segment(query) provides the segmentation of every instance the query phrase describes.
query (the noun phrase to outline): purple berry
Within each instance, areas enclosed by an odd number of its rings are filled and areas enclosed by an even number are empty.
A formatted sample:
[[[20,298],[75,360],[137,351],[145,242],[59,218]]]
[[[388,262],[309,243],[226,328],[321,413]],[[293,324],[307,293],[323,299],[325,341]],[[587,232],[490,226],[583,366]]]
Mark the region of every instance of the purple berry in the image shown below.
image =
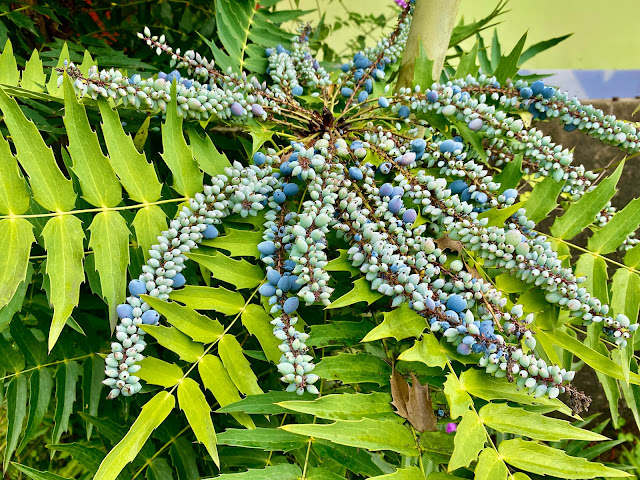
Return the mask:
[[[473,131],[478,131],[482,128],[483,124],[483,122],[480,118],[476,118],[471,120],[468,124],[469,129]]]
[[[253,115],[257,116],[261,116],[264,114],[264,110],[262,106],[258,104],[252,104],[251,108]]]
[[[417,212],[413,209],[409,209],[404,212],[403,217],[403,222],[407,223],[408,224],[412,224],[417,218]]]
[[[391,199],[388,206],[389,210],[390,211],[394,214],[398,213],[403,206],[403,204],[402,200],[400,196],[396,196]]]
[[[384,183],[379,189],[379,195],[382,197],[387,196],[391,196],[393,191],[393,186],[389,183]]]
[[[233,116],[240,116],[244,114],[245,111],[241,104],[237,102],[233,102],[230,107],[230,110]]]

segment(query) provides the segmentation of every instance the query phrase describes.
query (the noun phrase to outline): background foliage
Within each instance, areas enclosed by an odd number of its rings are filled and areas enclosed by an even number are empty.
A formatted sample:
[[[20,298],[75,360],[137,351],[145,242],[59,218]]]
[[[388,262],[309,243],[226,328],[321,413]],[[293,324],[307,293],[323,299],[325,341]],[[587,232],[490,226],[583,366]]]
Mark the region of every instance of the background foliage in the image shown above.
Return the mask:
[[[185,304],[154,305],[173,327],[157,327],[142,377],[147,383],[140,395],[113,402],[103,401],[104,352],[115,320],[115,306],[124,299],[127,275],[135,278],[154,239],[184,200],[236,158],[243,161],[272,136],[258,130],[243,132],[225,125],[184,125],[173,116],[151,118],[132,110],[113,110],[104,102],[78,102],[69,83],[60,88],[50,67],[70,59],[86,70],[94,64],[150,73],[168,68],[163,59],[140,49],[131,33],[156,24],[175,45],[211,51],[219,65],[241,66],[254,72],[264,71],[263,47],[289,41],[279,25],[300,15],[302,11],[275,9],[277,1],[239,2],[246,8],[238,14],[232,1],[211,2],[138,2],[112,9],[101,2],[85,5],[44,2],[21,10],[8,6],[0,20],[9,39],[0,58],[0,161],[0,245],[5,254],[0,261],[0,372],[5,444],[1,445],[6,478],[93,478],[108,451],[119,451],[111,472],[122,470],[121,478],[200,478],[226,473],[221,478],[346,478],[431,479],[470,478],[475,464],[475,478],[500,478],[507,468],[502,460],[534,477],[570,478],[577,471],[589,478],[616,474],[589,460],[597,459],[633,472],[638,464],[638,446],[617,429],[623,426],[617,407],[621,396],[640,423],[637,357],[631,348],[619,352],[598,341],[597,325],[583,330],[546,303],[538,290],[504,275],[492,279],[498,287],[535,312],[539,355],[568,368],[585,364],[595,369],[611,405],[611,419],[571,418],[574,425],[542,413],[571,413],[560,401],[534,400],[507,383],[466,367],[466,360],[427,334],[418,341],[424,327],[402,309],[390,310],[388,303],[357,282],[342,250],[329,263],[337,284],[330,309],[308,308],[305,317],[326,395],[293,397],[282,390],[274,364],[279,356],[267,315],[255,292],[264,275],[256,260],[262,221],[233,219],[222,235],[191,256],[200,267],[185,270],[189,286],[171,297]],[[634,320],[640,303],[639,248],[630,249],[621,263],[609,257],[621,241],[640,224],[640,213],[635,200],[605,229],[591,225],[594,217],[612,198],[623,164],[577,204],[562,200],[567,212],[550,227],[554,243],[576,270],[589,278],[588,289]],[[559,41],[504,50],[496,37],[490,47],[479,42],[470,54],[457,45],[493,23],[499,9],[487,20],[455,28],[445,76],[476,68],[505,77],[516,74],[518,63]],[[415,374],[411,391],[428,384],[434,409],[443,409],[437,431],[421,433],[419,452],[413,427],[405,428],[391,404],[393,388],[402,388],[403,380],[391,375],[390,357],[398,357],[394,369],[403,375]],[[505,168],[502,181],[532,186],[526,213],[540,221],[556,208],[560,186],[547,180],[538,182]],[[320,25],[314,41],[318,49],[329,31],[357,24],[383,25],[383,18],[353,14],[340,25]],[[572,238],[587,227],[595,231],[586,250],[571,243]],[[444,432],[445,423],[460,421],[456,436]],[[331,63],[342,54],[324,49],[324,58]],[[434,415],[409,415],[412,426]],[[129,430],[141,435],[115,447]],[[11,184],[17,170],[29,179]],[[249,469],[258,471],[234,477],[228,474]],[[186,169],[185,156],[198,163]],[[529,478],[521,471],[511,478]]]

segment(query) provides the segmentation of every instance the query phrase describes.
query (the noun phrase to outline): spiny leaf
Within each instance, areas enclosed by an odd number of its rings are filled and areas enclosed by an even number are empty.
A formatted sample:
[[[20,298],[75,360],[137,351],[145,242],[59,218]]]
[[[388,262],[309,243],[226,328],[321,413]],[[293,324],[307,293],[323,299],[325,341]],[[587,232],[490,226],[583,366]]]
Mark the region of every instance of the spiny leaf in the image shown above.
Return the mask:
[[[31,223],[25,219],[21,218],[0,219],[0,250],[4,253],[0,259],[0,308],[5,307],[11,300],[20,285],[25,279],[29,262],[29,257],[31,246],[35,240],[32,231],[33,227]]]
[[[25,375],[19,374],[12,379],[8,386],[6,394],[8,427],[7,425],[7,436],[5,449],[3,453],[3,468],[5,472],[7,467],[16,448],[21,431],[23,422],[26,415],[27,407],[27,383]]]
[[[374,458],[368,451],[361,449],[337,444],[326,440],[314,439],[312,447],[314,451],[320,458],[333,460],[357,475],[372,476],[378,475],[382,473],[380,466],[375,463]]]
[[[564,185],[564,181],[557,182],[550,176],[535,185],[525,206],[527,218],[537,223],[546,217],[557,205],[557,199]]]
[[[24,369],[25,363],[25,359],[21,352],[5,339],[3,335],[0,335],[0,366],[5,370],[9,372],[18,373]]]
[[[287,431],[270,428],[257,428],[252,430],[228,429],[218,435],[218,443],[224,445],[238,446],[248,448],[255,448],[270,451],[281,451],[286,452],[307,446],[307,440],[304,436],[291,433]]]
[[[83,366],[82,391],[83,399],[83,411],[93,416],[97,415],[100,401],[103,384],[101,383],[104,378],[104,361],[100,356],[96,355],[84,361]],[[90,440],[93,427],[92,423],[86,421],[87,440]]]
[[[143,203],[153,202],[160,198],[161,192],[161,185],[158,180],[153,164],[147,162],[145,155],[138,152],[134,146],[132,138],[124,132],[118,113],[109,106],[105,99],[98,102],[103,122],[102,128],[111,164],[131,199]]]
[[[81,221],[77,217],[70,215],[64,215],[51,218],[44,227],[42,234],[47,255],[46,272],[49,278],[50,286],[50,302],[54,308],[54,313],[49,334],[48,346],[50,351],[55,344],[74,307],[78,304],[80,284],[84,281],[84,272],[83,268],[84,250],[83,244],[84,234]]]
[[[89,228],[91,234],[88,247],[94,252],[95,269],[99,273],[102,297],[107,301],[111,331],[115,329],[117,321],[116,308],[125,298],[127,267],[129,263],[129,239],[130,233],[127,223],[119,213],[114,211],[106,211],[96,214]]]
[[[262,269],[258,266],[250,263],[245,260],[238,260],[228,257],[220,252],[215,252],[211,254],[205,254],[193,253],[187,254],[188,258],[194,261],[210,270],[216,279],[222,280],[235,286],[240,289],[245,288],[252,288],[257,286],[261,283],[264,276]]]
[[[364,278],[360,278],[353,283],[353,289],[338,299],[334,300],[326,309],[332,309],[344,307],[363,301],[369,305],[380,298],[384,296],[384,295],[376,291],[371,290],[370,283]]]
[[[201,310],[211,310],[219,312],[225,315],[233,315],[239,313],[243,308],[245,303],[244,299],[240,293],[231,291],[221,287],[215,288],[200,286],[185,286],[184,288],[172,292],[171,297],[174,300],[182,303],[194,309]]]
[[[486,439],[486,433],[481,421],[477,414],[474,410],[467,410],[462,416],[462,420],[458,426],[454,440],[454,451],[448,465],[448,471],[453,471],[459,468],[466,467],[472,462],[475,461],[478,455],[484,446]]]
[[[419,455],[418,450],[412,434],[407,428],[395,421],[389,420],[376,420],[367,418],[357,421],[337,421],[331,424],[293,424],[285,425],[280,428],[288,432],[324,439],[336,443],[366,449],[373,451],[388,450],[412,457]]]
[[[18,70],[16,60],[13,52],[13,48],[10,40],[7,39],[4,49],[0,55],[0,84],[3,84],[13,86],[17,86],[20,78],[20,74]]]
[[[257,259],[260,255],[257,249],[256,245],[262,241],[262,231],[253,231],[241,230],[230,228],[225,228],[225,234],[217,237],[213,240],[204,240],[201,245],[209,246],[228,251],[232,257],[241,256],[249,256]]]
[[[243,399],[220,408],[216,413],[229,413],[240,412],[252,414],[259,414],[270,415],[290,412],[289,410],[281,406],[280,403],[292,400],[292,396],[290,392],[286,392],[281,390],[277,390],[257,395],[248,395]],[[293,397],[299,400],[312,400],[317,397],[308,393],[304,393],[300,396]]]
[[[147,356],[138,364],[142,367],[137,374],[140,378],[148,383],[162,386],[166,388],[171,388],[182,380],[183,376],[183,373],[179,366],[173,363],[169,363],[151,356]]]
[[[241,314],[241,322],[250,334],[255,336],[258,340],[268,360],[276,364],[278,363],[282,353],[278,347],[281,343],[273,334],[273,328],[270,323],[271,319],[263,307],[253,304],[249,304]]]
[[[192,429],[198,441],[203,444],[216,465],[220,468],[220,463],[216,446],[217,443],[215,430],[211,418],[211,411],[206,399],[199,386],[195,381],[189,378],[185,378],[178,386],[178,400],[181,410],[183,410]]]
[[[494,74],[498,83],[503,84],[507,78],[512,78],[518,72],[518,62],[526,41],[527,33],[525,32],[511,52],[506,56],[501,59],[495,70]]]
[[[146,441],[154,430],[162,423],[171,412],[175,405],[175,397],[165,391],[161,391],[155,395],[152,399],[143,406],[142,410],[126,435],[107,455],[102,462],[98,471],[94,477],[94,480],[115,480],[126,465],[134,460]]]
[[[52,435],[52,443],[57,443],[64,432],[68,431],[69,427],[69,419],[73,411],[73,407],[76,397],[76,387],[80,372],[80,366],[74,361],[70,361],[60,364],[57,369],[55,377],[56,385],[56,396],[57,400],[54,418],[55,423]]]
[[[23,214],[29,209],[30,197],[26,187],[26,183],[20,172],[17,162],[10,149],[9,143],[0,134],[0,212],[7,214]]]
[[[568,38],[572,35],[572,33],[568,34],[542,41],[535,44],[526,49],[520,56],[518,62],[518,66],[520,66],[528,60],[539,53],[548,49],[554,46]]]
[[[465,413],[473,403],[469,393],[468,394],[455,374],[452,373],[447,375],[447,379],[444,385],[444,390],[443,390],[450,408],[450,416],[452,419],[456,419]]]
[[[198,370],[205,386],[214,396],[220,407],[242,401],[237,389],[219,358],[213,355],[205,355],[198,365]],[[251,418],[245,413],[238,411],[230,413],[239,423],[247,428],[251,429],[256,428]]]
[[[358,344],[373,327],[372,323],[366,320],[361,320],[360,322],[348,321],[332,321],[327,324],[317,325],[310,326],[310,337],[305,343],[309,346],[319,347],[330,346],[350,346]]]
[[[455,78],[463,78],[467,75],[475,76],[477,73],[479,68],[476,64],[476,60],[478,51],[478,42],[476,42],[473,47],[469,52],[462,55],[455,74]]]
[[[333,394],[324,396],[311,401],[292,400],[276,403],[287,410],[302,413],[313,415],[318,417],[333,420],[357,420],[366,417],[373,418],[385,416],[391,418],[392,410],[390,404],[391,398],[387,392],[374,392],[369,394],[355,393]]]
[[[441,347],[436,337],[431,332],[423,335],[422,339],[415,341],[414,346],[402,352],[398,359],[411,362],[418,361],[423,363],[431,367],[437,367],[444,368],[447,362],[447,356]]]
[[[235,72],[241,72],[244,68],[244,54],[248,41],[248,37],[257,7],[255,0],[216,0],[216,6],[215,10],[216,16],[217,33],[220,40],[226,51],[230,64]],[[217,61],[218,56],[214,55]]]
[[[520,439],[513,439],[501,442],[498,448],[499,453],[506,462],[515,467],[523,470],[533,472],[539,475],[549,475],[565,479],[589,479],[597,477],[617,478],[634,476],[629,473],[607,467],[601,464],[588,462],[585,458],[568,456],[564,451],[534,442]]]
[[[475,480],[506,480],[508,473],[507,467],[494,448],[486,448],[480,453],[477,465],[475,469]]]
[[[258,385],[257,379],[243,353],[242,348],[233,335],[225,334],[219,342],[218,347],[218,352],[223,363],[233,382],[241,393],[248,395],[253,395],[263,393],[262,389]]]
[[[424,317],[420,316],[405,303],[399,307],[392,310],[393,311],[383,313],[384,321],[368,333],[362,340],[364,342],[372,341],[390,337],[400,340],[410,337],[419,337],[425,328],[427,324]]]
[[[47,445],[47,448],[58,451],[64,455],[72,458],[86,468],[90,473],[94,474],[98,469],[100,464],[104,457],[104,452],[96,447],[78,443],[67,443],[63,444],[51,444]]]
[[[170,327],[146,325],[141,325],[142,329],[157,340],[159,344],[177,354],[181,359],[191,363],[195,362],[203,355],[204,349],[203,345],[194,341],[175,327]]]
[[[96,207],[114,207],[122,201],[122,189],[108,158],[102,152],[96,133],[91,129],[84,106],[78,102],[71,81],[65,73],[64,78],[65,114],[63,118],[69,140],[68,150],[73,161],[73,170],[78,178],[82,188],[83,198]]]
[[[167,227],[167,215],[158,205],[150,205],[139,209],[132,223],[135,230],[137,243],[142,249],[145,259],[148,260],[149,256],[149,250],[151,246],[157,243],[157,235]]]
[[[46,81],[46,75],[44,74],[42,62],[39,56],[38,50],[34,49],[30,58],[25,64],[25,68],[22,74],[20,85],[22,88],[38,92],[44,92]]]
[[[192,126],[188,126],[187,130],[193,155],[200,168],[208,174],[213,176],[225,174],[225,168],[232,166],[227,157],[224,153],[220,153],[216,148],[211,139],[207,134],[202,138],[196,130]]]
[[[66,477],[64,477],[48,472],[40,471],[27,466],[23,465],[13,462],[10,464],[23,473],[29,478],[33,480],[73,480]]]
[[[340,353],[335,356],[326,356],[322,360],[315,368],[314,373],[323,378],[330,380],[339,380],[345,383],[358,383],[373,382],[382,385],[390,382],[391,368],[385,361],[378,357],[364,353],[353,354],[345,353]]]
[[[171,89],[171,100],[168,104],[165,122],[162,126],[162,132],[163,152],[161,155],[173,174],[173,187],[176,191],[185,196],[191,197],[202,190],[203,184],[203,176],[194,160],[192,152],[184,139],[182,123],[182,117],[177,114],[177,106],[176,83],[174,79]]]
[[[51,211],[68,211],[74,208],[76,198],[76,194],[73,189],[72,181],[64,176],[58,167],[52,149],[46,145],[37,128],[31,121],[27,119],[15,100],[8,97],[0,87],[0,108],[4,114],[4,121],[10,133],[16,149],[18,161],[28,174],[34,198],[39,204]]]
[[[279,464],[281,465],[266,466],[265,468],[257,469],[251,469],[245,472],[223,474],[215,477],[215,480],[298,480],[302,474],[300,467],[296,465],[286,464]]]

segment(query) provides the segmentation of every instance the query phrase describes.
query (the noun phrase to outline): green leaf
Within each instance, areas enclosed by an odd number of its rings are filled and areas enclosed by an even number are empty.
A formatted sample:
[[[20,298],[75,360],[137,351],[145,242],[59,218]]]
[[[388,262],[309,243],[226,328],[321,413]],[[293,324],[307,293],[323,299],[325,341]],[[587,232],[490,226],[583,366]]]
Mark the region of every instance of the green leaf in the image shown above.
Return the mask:
[[[161,194],[161,185],[158,180],[153,164],[147,162],[145,155],[137,151],[131,137],[124,132],[118,113],[109,106],[106,100],[100,100],[98,104],[102,118],[102,129],[110,160],[113,169],[118,176],[122,184],[128,193],[130,198],[141,203],[149,203],[158,200]]]
[[[274,132],[266,129],[262,124],[258,124],[255,126],[249,126],[249,133],[252,139],[252,147],[251,156],[256,153],[263,144],[268,141],[274,136]]]
[[[638,318],[638,311],[640,303],[640,277],[635,273],[623,268],[619,268],[614,274],[612,278],[611,295],[611,301],[610,308],[617,314],[622,313],[628,316],[632,323]]]
[[[257,249],[256,245],[262,241],[262,231],[253,231],[241,230],[230,228],[225,228],[225,234],[217,237],[213,240],[204,240],[201,245],[209,246],[228,251],[231,257],[240,256],[249,256],[258,259],[260,255]]]
[[[13,48],[10,40],[7,38],[4,49],[0,55],[0,84],[3,84],[13,86],[17,86],[20,78],[20,74],[18,70],[16,60],[13,52]]]
[[[513,275],[507,272],[499,274],[494,280],[498,289],[504,293],[522,293],[532,288],[532,285],[525,282],[519,279]]]
[[[0,308],[4,307],[10,302],[20,285],[26,278],[29,261],[31,246],[35,240],[32,232],[33,226],[28,220],[21,218],[0,219],[0,248],[3,254],[0,258]]]
[[[9,331],[16,345],[24,355],[28,364],[39,366],[45,364],[46,360],[45,348],[43,348],[43,342],[38,341],[30,328],[26,327],[19,317],[12,321]]]
[[[127,267],[130,261],[129,250],[129,241],[130,231],[124,218],[117,211],[106,211],[96,214],[89,228],[91,234],[88,247],[94,252],[95,269],[99,273],[102,296],[105,300],[108,306],[110,329],[114,331],[117,321],[116,308],[118,304],[122,303],[126,297],[126,285]]]
[[[181,359],[191,363],[195,362],[204,354],[204,348],[202,344],[194,341],[175,327],[170,327],[146,325],[139,326],[148,334],[155,338],[159,344],[177,354]]]
[[[82,189],[82,196],[88,202],[97,207],[114,207],[122,201],[122,189],[108,158],[103,153],[96,133],[90,126],[84,106],[78,102],[69,77],[65,74],[64,78],[65,114],[63,118],[69,140],[68,150],[73,162],[73,171],[78,178]]]
[[[204,386],[212,393],[218,403],[222,407],[242,401],[237,389],[219,358],[213,355],[205,355],[198,365],[198,370],[203,381]],[[231,413],[234,418],[242,425],[250,429],[256,428],[253,422],[247,414],[240,411],[236,411]],[[248,399],[252,398],[252,395],[245,398]]]
[[[398,358],[400,360],[412,362],[416,361],[421,362],[431,367],[437,367],[444,368],[448,359],[446,353],[441,347],[436,337],[430,333],[425,333],[421,340],[416,340],[412,347],[402,352]]]
[[[64,477],[48,472],[40,471],[27,466],[23,465],[13,462],[10,464],[23,473],[29,478],[35,480],[73,480],[66,477]]]
[[[228,257],[220,252],[215,252],[210,254],[188,253],[187,257],[210,270],[216,279],[222,280],[235,286],[240,289],[245,288],[252,288],[257,286],[262,282],[264,275],[262,268],[247,261],[242,259],[238,260]]]
[[[30,197],[26,187],[26,183],[19,169],[16,159],[12,153],[8,142],[0,134],[0,212],[7,214],[23,214],[29,209]]]
[[[239,292],[233,292],[221,287],[217,288],[213,288],[204,286],[188,286],[172,292],[171,298],[197,310],[211,310],[219,312],[225,315],[233,315],[239,313],[244,308],[245,300]]]
[[[319,467],[309,467],[306,476],[307,480],[344,480],[344,476],[333,472],[325,468]]]
[[[397,421],[389,420],[377,420],[365,418],[357,421],[337,421],[331,424],[290,424],[279,427],[285,431],[317,438],[325,439],[338,444],[362,448],[373,451],[388,450],[409,456],[417,456],[419,453],[413,436],[409,430]]]
[[[104,457],[104,452],[98,448],[78,443],[68,443],[64,444],[51,444],[47,445],[47,448],[61,452],[63,455],[72,457],[75,461],[79,463],[93,474],[98,470],[100,464]]]
[[[261,469],[251,469],[246,472],[223,474],[213,478],[217,480],[298,480],[302,474],[301,468],[296,465],[284,464],[268,466]]]
[[[133,139],[134,146],[139,153],[143,153],[145,144],[148,137],[150,121],[151,121],[151,115],[148,115],[144,121],[138,129]]]
[[[370,480],[424,480],[424,475],[420,468],[413,466],[414,467],[401,468],[397,469],[394,473],[372,477],[371,476]]]
[[[0,87],[0,108],[4,114],[4,120],[13,141],[17,154],[17,158],[20,164],[28,174],[34,198],[39,204],[51,211],[68,211],[74,208],[76,198],[76,194],[73,189],[72,181],[64,176],[58,167],[52,150],[44,141],[33,122],[27,119],[15,100],[8,97]]]
[[[197,164],[194,160],[192,151],[187,144],[183,134],[183,118],[177,114],[177,106],[176,83],[174,79],[171,88],[171,100],[168,102],[164,125],[162,125],[162,138],[163,152],[161,156],[173,174],[173,188],[182,195],[188,197],[192,197],[197,193],[201,191],[203,187],[203,176]]]
[[[238,446],[248,448],[255,448],[270,451],[281,451],[286,452],[305,447],[309,441],[303,436],[280,429],[268,428],[256,428],[250,430],[232,429],[228,429],[218,435],[218,444],[225,445]]]
[[[206,133],[203,139],[193,127],[189,126],[187,130],[193,155],[198,164],[201,169],[211,176],[222,175],[226,174],[224,168],[229,168],[232,166],[226,155],[218,151],[214,145],[211,139]]]
[[[132,223],[135,230],[137,243],[142,249],[145,259],[148,260],[149,256],[149,250],[153,244],[157,244],[157,237],[167,226],[167,215],[158,205],[150,205],[139,209]]]
[[[151,356],[147,356],[138,364],[142,367],[137,374],[141,379],[148,383],[162,386],[166,388],[171,388],[182,380],[183,376],[183,373],[180,367],[174,363],[169,363]]]
[[[241,315],[241,322],[250,334],[255,336],[258,340],[268,360],[275,364],[279,363],[282,353],[279,348],[280,342],[273,334],[273,326],[270,324],[271,318],[262,306],[251,304],[244,309]]]
[[[475,461],[478,455],[483,448],[486,440],[486,432],[482,423],[475,410],[466,410],[462,416],[462,419],[457,428],[456,434],[454,438],[454,450],[448,465],[448,471],[453,471],[459,468],[468,467],[471,462]]]
[[[602,386],[609,405],[612,421],[614,428],[619,428],[619,414],[618,405],[620,397],[620,391],[617,380],[612,378],[605,374],[595,371],[598,379]],[[604,355],[608,355],[607,349],[600,339],[603,326],[593,323],[587,327],[587,336],[585,344]]]
[[[317,347],[332,346],[351,346],[359,343],[371,329],[373,325],[368,320],[363,320],[359,322],[349,321],[331,321],[329,324],[315,325],[310,326],[310,338],[305,343],[309,346]]]
[[[216,413],[230,413],[241,412],[251,414],[261,414],[268,415],[286,413],[291,412],[279,405],[281,402],[290,401],[294,398],[297,399],[312,399],[317,398],[313,395],[306,393],[299,397],[287,392],[281,390],[279,391],[271,391],[257,395],[249,395],[241,400],[239,399],[233,403],[230,403],[216,411]],[[223,368],[222,372],[227,372]],[[210,357],[206,356],[205,360]],[[218,361],[217,357],[213,357]],[[211,378],[213,382],[213,376]]]
[[[478,51],[478,42],[476,42],[471,50],[467,53],[462,55],[455,74],[455,78],[463,78],[467,75],[476,76],[479,68],[476,64],[476,60]]]
[[[85,236],[81,221],[73,215],[63,215],[50,218],[42,231],[42,235],[47,253],[46,273],[49,278],[50,290],[50,302],[54,308],[54,313],[49,334],[48,347],[50,352],[56,342],[71,313],[79,301],[80,285],[84,280],[84,272],[83,268],[84,252],[83,240]]]
[[[567,415],[572,415],[572,411],[558,399],[550,399],[547,397],[542,397],[535,399],[524,391],[518,390],[515,384],[489,375],[482,371],[475,369],[470,369],[463,372],[460,377],[460,382],[466,392],[476,397],[489,401],[501,399],[516,402],[523,405],[533,405],[538,404],[553,407],[557,410]]]
[[[474,480],[506,480],[508,473],[507,467],[494,448],[485,448],[479,455],[477,466],[476,465]]]
[[[546,218],[551,211],[557,206],[557,199],[564,185],[564,181],[557,182],[550,175],[540,182],[535,184],[527,202],[525,206],[527,218],[537,223]]]
[[[27,408],[27,383],[25,375],[19,374],[10,381],[6,393],[6,413],[8,422],[7,429],[6,445],[3,454],[3,468],[6,472],[7,467],[16,448],[26,414]]]
[[[609,299],[607,281],[608,279],[607,266],[606,262],[603,258],[594,256],[589,253],[584,253],[579,257],[575,267],[575,275],[587,277],[581,285],[592,295],[598,298],[604,303],[608,303]]]
[[[410,337],[414,337],[418,338],[426,327],[427,324],[424,317],[420,316],[416,311],[409,308],[406,302],[399,307],[394,309],[390,312],[383,312],[384,319],[383,322],[372,330],[364,337],[363,342],[368,342],[390,337],[400,340]]]
[[[174,469],[177,474],[178,479],[196,479],[201,476],[198,469],[197,458],[192,442],[183,437],[177,437],[172,443],[170,449],[170,456]]]
[[[171,302],[160,300],[156,297],[146,295],[141,296],[150,306],[167,319],[169,323],[190,337],[196,342],[209,343],[216,341],[223,335],[224,328],[219,321],[200,314],[188,307],[182,306],[175,302]]]
[[[220,468],[220,463],[216,446],[217,441],[215,431],[211,417],[211,410],[204,395],[196,381],[186,377],[179,385],[177,393],[179,405],[184,412],[191,427],[198,441],[203,444],[216,465]]]
[[[447,375],[447,379],[444,385],[444,390],[443,390],[450,408],[450,415],[451,419],[455,419],[459,417],[469,410],[470,407],[473,403],[470,395],[466,392],[461,383],[455,374],[452,373]]]
[[[6,306],[0,308],[0,332],[2,332],[7,325],[11,322],[15,314],[21,311],[24,305],[24,301],[27,291],[28,286],[30,286],[34,270],[33,265],[29,262],[27,269],[27,273],[25,279],[21,282],[13,296]]]
[[[49,80],[46,86],[48,92],[53,96],[62,96],[61,89],[57,84],[58,74],[56,70],[52,69],[50,73]],[[56,68],[63,68],[65,60],[70,63],[72,60],[69,53],[69,49],[67,44],[65,41],[58,57]]]
[[[549,475],[565,479],[589,479],[597,477],[633,477],[629,473],[607,467],[601,464],[588,462],[585,458],[568,456],[564,451],[549,447],[535,442],[518,439],[502,441],[498,448],[499,453],[506,462],[515,467],[523,470],[533,472],[539,475]]]
[[[606,254],[615,251],[623,242],[627,237],[637,229],[640,224],[640,198],[636,198],[626,205],[625,208],[615,214],[611,220],[602,228],[598,230],[589,238],[588,249],[596,253]]]
[[[347,250],[343,249],[338,249],[339,256],[336,258],[329,261],[325,268],[326,271],[344,271],[349,272],[351,277],[355,275],[359,274],[359,270],[352,266],[351,262],[348,258]]]
[[[496,69],[494,74],[498,83],[503,84],[507,78],[513,78],[518,70],[518,61],[523,50],[527,37],[527,33],[525,32],[511,52],[506,56],[502,57]]]
[[[507,162],[501,172],[494,176],[494,182],[500,183],[500,187],[499,191],[503,192],[508,189],[517,187],[523,175],[522,168],[523,154],[515,154],[513,161]]]
[[[28,421],[20,445],[17,450],[21,452],[26,445],[36,434],[48,409],[52,394],[53,386],[53,378],[48,368],[39,368],[31,374],[29,385],[29,410]],[[102,368],[102,373],[104,377],[104,368]]]
[[[25,363],[24,357],[19,349],[15,348],[5,339],[3,335],[0,335],[0,366],[5,370],[9,372],[18,373],[24,369]]]
[[[161,391],[145,404],[137,418],[126,435],[107,455],[102,462],[93,480],[115,480],[119,474],[127,464],[133,461],[151,434],[166,418],[171,412],[175,405],[175,397],[165,391]]]
[[[228,61],[234,71],[241,72],[244,68],[244,56],[246,47],[248,43],[248,38],[256,10],[256,2],[253,0],[216,0],[215,8],[217,32],[219,39],[226,51]],[[214,53],[214,57],[217,62],[219,56]]]
[[[423,45],[421,40],[419,43],[419,51],[418,56],[415,58],[413,80],[413,85],[420,85],[428,88],[433,82],[433,60],[429,59]]]
[[[385,296],[377,291],[371,290],[370,283],[363,277],[353,282],[353,289],[338,299],[334,300],[326,309],[333,309],[347,306],[364,301],[369,305],[380,298]]]
[[[251,366],[245,357],[242,348],[234,336],[225,334],[218,343],[218,353],[227,371],[233,382],[241,393],[248,395],[253,395],[263,393],[262,389],[258,385],[257,379],[251,368]]]
[[[374,458],[370,453],[362,449],[337,444],[324,440],[314,439],[313,444],[313,450],[320,458],[333,460],[357,475],[374,476],[382,473],[380,466],[375,463]]]
[[[322,378],[330,380],[339,380],[345,383],[358,383],[373,382],[382,385],[390,383],[391,367],[384,360],[378,357],[364,353],[348,354],[350,353],[340,353],[335,356],[325,356],[319,364],[314,368],[314,373]]]
[[[56,371],[55,377],[56,385],[56,396],[57,400],[54,418],[55,423],[52,435],[52,443],[57,443],[60,439],[63,433],[68,431],[69,427],[69,419],[73,411],[73,407],[76,397],[76,387],[80,372],[80,366],[74,361],[68,361],[59,365]]]
[[[572,35],[572,33],[556,37],[536,43],[528,48],[521,54],[518,62],[518,66],[520,66],[528,60],[534,56],[558,44],[568,38]]]
[[[288,410],[296,412],[309,414],[322,418],[332,420],[358,420],[362,418],[374,418],[388,415],[393,413],[390,403],[392,399],[388,393],[380,392],[374,392],[369,394],[355,393],[351,394],[347,393],[341,394],[326,395],[311,401],[299,401],[295,400],[280,402],[277,404]]]
[[[173,470],[171,466],[167,460],[161,457],[157,457],[150,462],[146,474],[148,480],[174,480],[173,474]]]
[[[616,192],[616,186],[624,167],[624,160],[612,175],[600,182],[596,188],[582,196],[579,200],[571,205],[562,216],[556,219],[550,230],[554,236],[563,239],[570,239],[582,231],[593,222],[596,216],[606,205]]]
[[[604,436],[572,426],[569,422],[559,419],[546,417],[538,413],[525,410],[521,408],[513,408],[505,404],[489,403],[480,409],[479,416],[484,424],[500,432],[526,436],[533,439],[550,441],[573,440],[597,441],[608,440]]]
[[[632,268],[637,269],[640,267],[640,245],[637,245],[626,252],[624,259],[624,264]]]
[[[101,383],[104,378],[104,360],[99,356],[95,355],[84,361],[83,366],[82,395],[83,393],[83,410],[93,416],[97,415],[103,384]],[[87,436],[87,440],[90,440],[93,427],[92,423],[86,421]]]

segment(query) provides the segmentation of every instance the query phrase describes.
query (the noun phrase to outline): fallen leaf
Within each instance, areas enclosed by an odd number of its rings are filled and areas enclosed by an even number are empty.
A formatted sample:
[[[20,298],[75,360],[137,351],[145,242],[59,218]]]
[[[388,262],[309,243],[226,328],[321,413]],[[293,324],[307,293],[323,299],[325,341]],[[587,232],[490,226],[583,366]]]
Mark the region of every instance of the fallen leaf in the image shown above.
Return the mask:
[[[394,370],[391,380],[392,400],[392,404],[397,409],[396,413],[409,421],[414,428],[420,432],[437,430],[436,426],[437,420],[430,397],[427,384],[422,385],[412,372],[412,383],[410,387],[403,377],[398,372]]]

